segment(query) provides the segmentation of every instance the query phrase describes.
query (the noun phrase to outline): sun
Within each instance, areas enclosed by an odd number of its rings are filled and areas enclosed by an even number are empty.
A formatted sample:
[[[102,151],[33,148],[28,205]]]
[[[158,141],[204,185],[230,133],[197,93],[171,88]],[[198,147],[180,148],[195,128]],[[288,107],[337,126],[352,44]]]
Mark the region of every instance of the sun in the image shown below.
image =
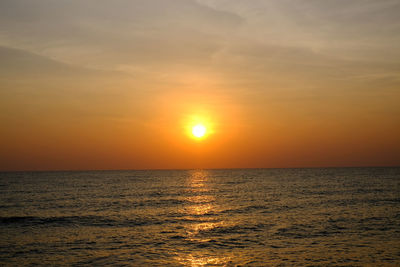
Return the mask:
[[[204,137],[205,133],[206,135],[207,130],[205,126],[201,124],[198,124],[192,127],[192,132],[193,136],[197,137],[195,138],[200,138]]]
[[[207,116],[202,114],[200,115],[186,115],[184,120],[182,120],[182,125],[185,132],[187,136],[196,141],[202,141],[209,138],[210,137],[215,133],[215,123],[212,121],[210,116]]]

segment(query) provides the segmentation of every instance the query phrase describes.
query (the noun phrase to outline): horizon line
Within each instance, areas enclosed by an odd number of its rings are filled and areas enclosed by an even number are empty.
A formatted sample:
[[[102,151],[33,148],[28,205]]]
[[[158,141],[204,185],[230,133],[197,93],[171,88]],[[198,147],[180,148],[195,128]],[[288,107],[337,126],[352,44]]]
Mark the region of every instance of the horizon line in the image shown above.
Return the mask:
[[[317,166],[309,167],[311,166],[295,167],[232,167],[210,168],[153,168],[155,169],[147,168],[149,169],[144,168],[132,169],[52,169],[34,170],[30,169],[26,170],[0,170],[0,173],[19,172],[84,172],[107,171],[179,171],[202,170],[229,170],[252,169],[324,169],[333,168],[331,169],[338,168],[399,168],[400,165],[374,165],[366,166],[361,165],[359,166],[323,166],[315,167]]]

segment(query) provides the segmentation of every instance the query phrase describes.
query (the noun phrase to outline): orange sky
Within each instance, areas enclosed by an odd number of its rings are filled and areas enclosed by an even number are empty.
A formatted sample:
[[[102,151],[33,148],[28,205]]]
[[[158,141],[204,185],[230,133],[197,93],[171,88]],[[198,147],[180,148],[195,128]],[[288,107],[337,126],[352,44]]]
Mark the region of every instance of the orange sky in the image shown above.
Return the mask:
[[[353,166],[400,166],[400,18],[400,3],[396,1],[332,1],[289,0],[285,1],[225,1],[209,0],[89,1],[6,0],[0,2],[0,170],[45,170],[213,168]],[[209,134],[201,141],[188,136],[188,128],[197,120],[208,126]]]

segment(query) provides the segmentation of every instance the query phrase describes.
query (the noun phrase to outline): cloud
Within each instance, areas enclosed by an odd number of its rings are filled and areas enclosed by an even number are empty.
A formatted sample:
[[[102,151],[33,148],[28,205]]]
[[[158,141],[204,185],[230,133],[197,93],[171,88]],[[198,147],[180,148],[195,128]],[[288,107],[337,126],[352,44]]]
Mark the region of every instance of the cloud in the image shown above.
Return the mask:
[[[175,61],[183,63],[199,61],[209,57],[219,49],[220,35],[232,31],[243,22],[239,16],[223,11],[218,11],[209,7],[201,5],[193,1],[183,0],[163,1],[159,0],[145,1],[128,1],[124,0],[108,1],[103,0],[73,1],[57,1],[41,0],[37,1],[21,0],[5,0],[0,3],[0,43],[21,48],[66,62],[101,67],[108,67],[120,64],[151,64],[155,62]]]
[[[219,10],[235,13],[244,18],[247,23],[242,28],[242,34],[252,40],[271,44],[306,47],[327,54],[348,59],[384,59],[388,61],[399,61],[400,53],[397,48],[400,44],[400,20],[398,15],[400,11],[400,1],[396,0],[375,1],[371,0],[328,0],[324,1],[314,0],[290,0],[268,1],[256,0],[252,1],[240,0],[227,1],[211,0],[200,0],[198,1]]]
[[[92,68],[114,70],[136,70],[152,73],[156,76],[177,66],[189,68],[208,68],[220,72],[230,68],[232,63],[245,72],[249,70],[262,75],[264,70],[260,66],[270,67],[275,71],[295,71],[302,73],[306,70],[336,69],[343,73],[349,61],[353,61],[359,70],[360,61],[372,66],[374,62],[386,62],[389,66],[399,61],[400,53],[397,48],[400,44],[400,21],[397,15],[400,10],[400,1],[362,1],[358,0],[340,1],[289,0],[275,1],[250,1],[238,0],[230,1],[200,0],[196,1],[182,0],[165,1],[161,0],[142,1],[138,0],[129,1],[125,0],[108,1],[104,0],[71,1],[63,0],[56,1],[46,0],[5,0],[0,2],[0,44],[23,49],[59,61]],[[380,74],[375,72],[370,77]]]
[[[79,66],[67,64],[19,49],[0,46],[0,116],[4,122],[8,122],[19,119],[30,124],[53,117],[53,121],[58,121],[72,116],[84,118],[88,117],[121,119],[136,114],[142,114],[143,118],[147,117],[142,113],[147,109],[143,106],[151,96],[144,90],[137,90],[138,86],[145,89],[144,85],[152,86],[152,78],[145,75],[138,77],[134,75],[127,75],[120,72],[91,69]],[[5,128],[7,123],[3,123]]]
[[[80,67],[70,65],[50,59],[46,57],[34,54],[24,50],[1,46],[0,47],[0,76],[7,77],[9,78],[14,75],[25,78],[28,76],[34,76],[38,79],[40,75],[47,77],[50,75],[65,76],[88,74],[94,74],[94,71]]]
[[[81,66],[75,73],[84,74],[90,69],[126,71],[137,79],[131,84],[147,84],[143,90],[168,87],[188,90],[197,84],[181,85],[178,80],[186,75],[214,73],[224,78],[220,87],[230,91],[240,90],[269,92],[286,88],[301,93],[301,88],[313,88],[321,92],[334,91],[364,90],[372,87],[376,90],[391,90],[400,84],[397,75],[400,55],[397,49],[390,49],[400,38],[396,31],[400,24],[396,15],[400,5],[398,1],[318,1],[310,0],[256,1],[172,0],[131,1],[123,0],[110,1],[100,0],[75,1],[27,0],[5,0],[0,3],[1,41],[9,46],[19,47],[36,54],[24,57],[24,63],[17,68],[21,71],[27,68],[52,73],[58,70]],[[8,71],[22,59],[14,57],[15,63],[6,58]],[[62,66],[61,62],[73,63]]]

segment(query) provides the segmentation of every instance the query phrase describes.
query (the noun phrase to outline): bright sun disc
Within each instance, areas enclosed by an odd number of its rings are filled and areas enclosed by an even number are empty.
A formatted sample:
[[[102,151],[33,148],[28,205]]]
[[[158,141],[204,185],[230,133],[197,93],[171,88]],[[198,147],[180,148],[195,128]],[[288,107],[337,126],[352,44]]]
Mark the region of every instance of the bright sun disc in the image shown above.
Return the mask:
[[[206,127],[204,125],[198,124],[199,125],[195,125],[192,129],[192,133],[195,137],[200,138],[204,136],[206,132]]]

